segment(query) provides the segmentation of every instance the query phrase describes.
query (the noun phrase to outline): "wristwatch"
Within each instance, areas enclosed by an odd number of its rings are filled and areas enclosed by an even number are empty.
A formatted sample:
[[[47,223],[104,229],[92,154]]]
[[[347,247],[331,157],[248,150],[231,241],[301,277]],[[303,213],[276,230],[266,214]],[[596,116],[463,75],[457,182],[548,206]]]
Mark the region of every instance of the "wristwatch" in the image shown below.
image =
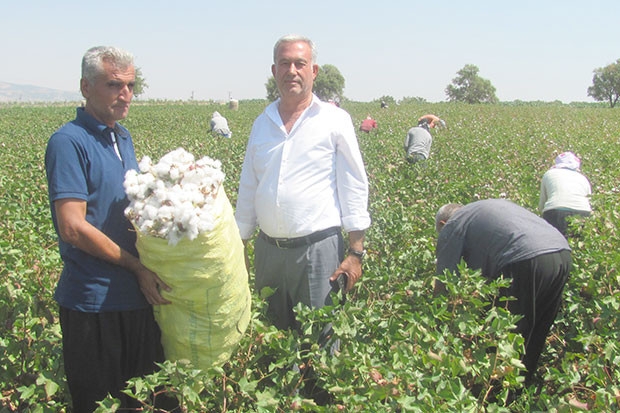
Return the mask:
[[[349,248],[348,251],[348,255],[353,255],[360,259],[360,261],[362,261],[366,254],[366,250],[364,249],[360,251]]]

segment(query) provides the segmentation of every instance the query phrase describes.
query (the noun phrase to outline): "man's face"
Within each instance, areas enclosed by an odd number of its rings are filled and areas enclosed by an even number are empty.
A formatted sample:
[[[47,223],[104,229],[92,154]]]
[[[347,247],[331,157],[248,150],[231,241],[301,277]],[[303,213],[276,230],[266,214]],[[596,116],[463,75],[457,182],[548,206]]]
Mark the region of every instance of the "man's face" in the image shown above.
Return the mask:
[[[113,127],[116,121],[126,118],[133,95],[133,90],[135,82],[135,70],[134,66],[130,66],[124,69],[120,69],[108,62],[103,62],[104,72],[98,76],[92,85],[84,79],[81,80],[81,91],[86,100],[85,110],[99,121],[108,126]]]
[[[276,61],[272,66],[272,70],[280,96],[284,99],[299,99],[308,98],[312,93],[313,82],[318,72],[318,65],[312,63],[312,52],[310,47],[305,41],[282,43],[278,48],[276,55]]]

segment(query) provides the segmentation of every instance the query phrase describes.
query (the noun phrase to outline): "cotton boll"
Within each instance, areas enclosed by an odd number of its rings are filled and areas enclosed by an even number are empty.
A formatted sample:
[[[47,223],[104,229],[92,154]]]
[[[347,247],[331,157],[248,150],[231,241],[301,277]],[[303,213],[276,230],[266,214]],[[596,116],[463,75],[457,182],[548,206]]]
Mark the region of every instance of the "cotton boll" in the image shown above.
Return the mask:
[[[198,231],[199,233],[203,233],[211,231],[214,227],[214,221],[211,217],[206,215],[206,214],[202,214],[200,218],[196,225],[197,225]]]
[[[149,172],[152,166],[152,161],[150,157],[146,156],[144,156],[139,163],[139,168],[140,172],[145,173]]]
[[[158,221],[157,232],[157,236],[160,238],[167,238],[172,231],[174,230],[175,226],[175,225],[174,221],[170,220],[168,221]]]
[[[145,203],[144,201],[138,200],[139,201],[135,201],[131,204],[133,204],[133,210],[139,213],[144,209]]]
[[[137,219],[137,215],[135,211],[132,206],[129,206],[124,209],[124,214],[127,219],[135,223],[135,222]]]
[[[154,192],[159,191],[166,191],[167,189],[166,183],[165,183],[159,179],[155,181]]]
[[[139,163],[141,174],[134,171],[126,177],[125,188],[131,203],[124,213],[144,234],[168,239],[169,243],[175,245],[184,237],[194,239],[201,233],[211,231],[215,224],[212,208],[212,203],[226,175],[221,170],[221,162],[205,156],[196,162],[193,155],[182,148],[177,148],[162,157],[155,166],[147,156]]]
[[[199,225],[200,219],[195,215],[191,216],[189,219],[187,227],[186,236],[191,240],[195,239],[198,236],[199,232]]]
[[[146,186],[150,185],[155,182],[155,178],[156,177],[151,174],[142,174],[137,177],[137,182],[141,185]]]
[[[133,185],[137,184],[138,180],[138,173],[136,170],[130,169],[125,174],[124,181],[124,185]]]
[[[170,165],[160,162],[154,166],[153,169],[154,172],[156,177],[160,179],[168,180],[169,178],[170,169]]]
[[[188,192],[187,196],[187,200],[195,206],[201,206],[205,203],[205,199],[198,186],[194,186],[193,190]]]
[[[149,219],[145,219],[141,221],[141,227],[145,229],[149,229],[153,227],[154,225],[154,221]]]
[[[169,172],[169,179],[172,181],[177,181],[182,175],[182,174],[179,168],[173,165],[170,169]]]
[[[151,204],[147,204],[144,209],[143,216],[147,219],[153,219],[157,217],[158,209],[157,207]]]
[[[166,237],[168,240],[168,244],[173,246],[177,244],[182,239],[183,235],[177,230],[175,226],[174,226],[170,228],[170,229],[167,233]]]
[[[175,210],[172,206],[168,205],[163,205],[159,208],[158,213],[158,217],[162,220],[173,220],[174,216],[174,212]]]
[[[201,175],[200,175],[198,170],[194,169],[189,169],[183,173],[183,177],[182,178],[181,183],[184,187],[187,185],[199,185],[202,179]]]
[[[133,186],[127,187],[126,186],[125,191],[129,199],[135,199],[139,198],[141,193],[142,193],[141,188],[140,186],[135,185]]]

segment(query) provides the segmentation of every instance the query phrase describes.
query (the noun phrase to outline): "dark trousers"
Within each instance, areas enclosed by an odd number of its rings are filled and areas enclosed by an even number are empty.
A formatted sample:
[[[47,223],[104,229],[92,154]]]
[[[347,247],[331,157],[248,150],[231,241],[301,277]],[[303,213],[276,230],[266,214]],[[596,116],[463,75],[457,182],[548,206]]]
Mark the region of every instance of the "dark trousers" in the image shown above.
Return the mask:
[[[543,255],[511,264],[505,267],[502,271],[505,277],[512,278],[512,283],[505,295],[515,296],[516,300],[508,302],[508,309],[514,314],[524,315],[517,325],[517,331],[525,338],[525,353],[523,359],[527,372],[526,379],[530,380],[535,372],[538,361],[546,342],[547,335],[555,319],[561,305],[562,293],[568,278],[572,263],[570,251],[561,251]]]
[[[71,310],[60,307],[60,320],[63,337],[63,353],[66,376],[73,403],[73,413],[91,413],[97,408],[96,402],[105,398],[108,393],[120,399],[124,408],[140,407],[139,403],[119,391],[125,388],[128,379],[153,373],[156,368],[154,362],[162,362],[164,357],[160,339],[160,330],[154,319],[151,308],[140,310],[122,312],[88,313]]]
[[[577,216],[588,217],[591,213],[588,211],[583,211],[563,210],[551,209],[553,210],[548,210],[543,213],[543,218],[549,223],[557,229],[566,237],[568,236],[568,227],[567,218],[571,216]]]

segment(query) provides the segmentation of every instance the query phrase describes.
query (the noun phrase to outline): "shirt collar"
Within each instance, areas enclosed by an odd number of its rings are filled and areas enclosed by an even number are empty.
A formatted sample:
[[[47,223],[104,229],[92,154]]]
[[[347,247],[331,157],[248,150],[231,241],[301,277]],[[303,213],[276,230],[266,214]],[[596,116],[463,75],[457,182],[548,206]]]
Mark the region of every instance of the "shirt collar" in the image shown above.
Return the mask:
[[[266,114],[276,123],[281,124],[282,121],[278,110],[281,100],[281,98],[279,98],[266,108]],[[323,102],[313,93],[312,96],[312,100],[310,104],[304,111],[298,120],[298,122],[303,118],[307,116],[310,111],[315,110],[319,110],[320,106]]]
[[[76,116],[77,120],[85,126],[89,130],[95,135],[104,136],[105,139],[109,139],[109,132],[105,131],[109,128],[107,125],[101,123],[94,117],[87,112],[85,110],[83,107],[78,107],[76,112]],[[113,129],[116,134],[117,138],[121,138],[125,139],[129,137],[128,131],[117,122],[116,122]]]

